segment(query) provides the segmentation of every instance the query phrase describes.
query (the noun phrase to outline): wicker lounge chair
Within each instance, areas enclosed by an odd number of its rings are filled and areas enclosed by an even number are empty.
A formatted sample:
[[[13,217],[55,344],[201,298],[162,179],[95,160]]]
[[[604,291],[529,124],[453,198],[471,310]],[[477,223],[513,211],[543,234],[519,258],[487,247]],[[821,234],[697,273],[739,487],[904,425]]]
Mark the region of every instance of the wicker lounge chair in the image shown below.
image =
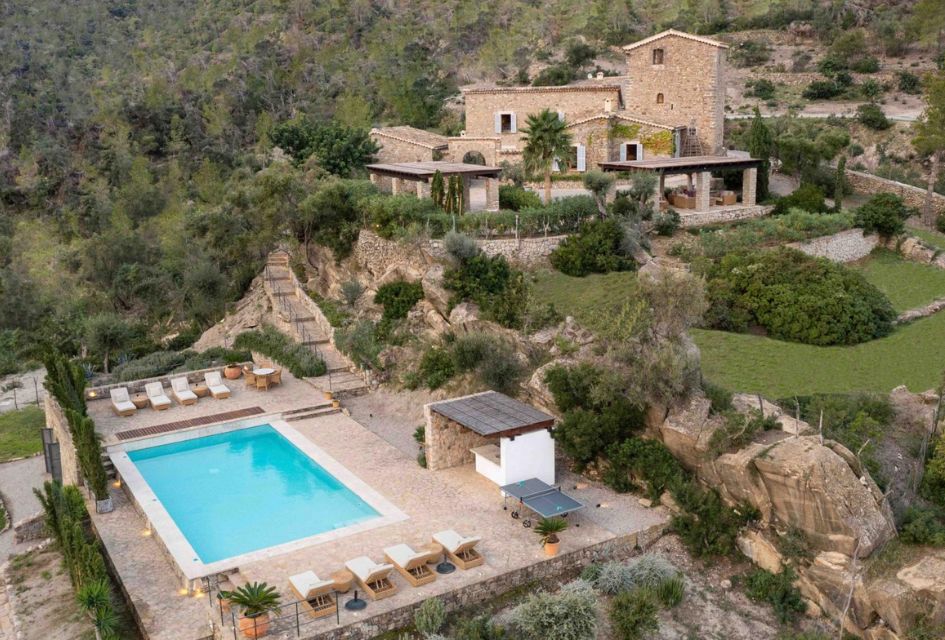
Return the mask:
[[[314,618],[318,618],[334,614],[337,607],[336,600],[333,596],[333,590],[334,582],[330,580],[322,580],[312,571],[307,571],[303,573],[289,577],[290,588],[300,602],[300,606],[310,615]]]
[[[281,377],[282,369],[276,369],[274,373],[269,376],[269,382],[274,385],[281,384]]]
[[[429,555],[428,551],[417,552],[406,544],[400,544],[384,549],[385,558],[389,563],[393,564],[396,569],[412,586],[417,587],[434,581],[436,576],[427,566]]]
[[[204,378],[209,391],[213,398],[218,399],[230,398],[231,393],[230,389],[223,383],[221,375],[218,371],[206,372]]]
[[[146,385],[145,389],[147,396],[152,408],[159,411],[169,409],[172,405],[171,401],[164,392],[163,385],[159,382],[153,382]]]
[[[110,389],[110,395],[113,409],[116,414],[123,417],[132,416],[136,411],[135,403],[131,402],[127,388],[121,387],[122,388]]]
[[[361,556],[345,563],[346,568],[353,573],[359,585],[372,599],[377,600],[394,595],[397,590],[396,586],[391,582],[388,576],[393,569],[393,565],[387,564],[379,565],[366,556]]]
[[[464,537],[453,530],[444,530],[433,535],[433,540],[443,546],[444,550],[454,564],[465,570],[484,564],[484,559],[474,548],[482,538],[478,537]]]
[[[189,382],[187,378],[182,376],[171,380],[172,395],[177,402],[182,405],[191,405],[196,404],[198,397],[189,387]]]
[[[245,385],[248,387],[255,387],[256,383],[256,377],[254,373],[247,369],[244,373]]]

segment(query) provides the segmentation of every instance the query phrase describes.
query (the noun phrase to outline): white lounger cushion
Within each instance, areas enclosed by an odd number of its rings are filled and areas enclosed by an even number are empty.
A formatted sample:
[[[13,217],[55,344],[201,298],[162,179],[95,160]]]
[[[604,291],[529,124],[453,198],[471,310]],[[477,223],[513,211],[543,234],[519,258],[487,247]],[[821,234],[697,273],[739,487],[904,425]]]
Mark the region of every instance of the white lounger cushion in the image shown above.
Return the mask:
[[[204,377],[208,388],[212,394],[223,393],[229,393],[230,391],[228,387],[223,384],[220,373],[218,372],[207,372]]]
[[[122,388],[111,389],[110,392],[111,399],[114,406],[118,411],[135,410],[136,406],[130,401],[127,388],[121,387]]]
[[[164,392],[163,385],[159,382],[148,383],[145,387],[146,393],[152,404],[162,405],[165,404],[171,404],[171,402]]]
[[[367,582],[369,578],[377,579],[385,576],[377,574],[389,573],[394,567],[389,564],[378,564],[366,556],[361,556],[346,562],[344,566],[349,570],[357,577],[363,581]]]
[[[171,380],[172,389],[176,397],[179,401],[196,400],[197,398],[196,394],[191,391],[189,387],[189,383],[186,377],[180,377]]]
[[[322,590],[326,587],[333,586],[334,582],[325,580],[320,580],[316,574],[312,571],[306,571],[306,572],[292,576],[288,580],[297,593],[305,599],[313,598],[312,591]]]
[[[469,548],[478,543],[482,539],[479,537],[463,537],[454,530],[446,530],[433,534],[434,540],[450,552],[454,552],[461,547],[465,547]]]
[[[396,564],[401,567],[406,567],[412,562],[423,559],[424,563],[428,556],[428,552],[419,553],[415,551],[407,544],[399,544],[383,549],[386,556]]]

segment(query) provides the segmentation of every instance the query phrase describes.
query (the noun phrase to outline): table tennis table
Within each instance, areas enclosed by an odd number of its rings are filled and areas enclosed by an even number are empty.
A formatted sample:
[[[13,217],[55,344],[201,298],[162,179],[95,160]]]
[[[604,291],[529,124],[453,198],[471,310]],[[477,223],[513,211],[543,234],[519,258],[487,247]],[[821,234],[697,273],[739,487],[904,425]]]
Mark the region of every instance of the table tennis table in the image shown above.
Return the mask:
[[[508,497],[518,500],[519,508],[525,506],[543,518],[549,518],[557,516],[565,516],[584,507],[582,503],[566,494],[558,487],[552,486],[536,478],[532,478],[500,487],[504,497],[504,510],[508,510]],[[511,516],[516,519],[520,517],[520,510],[513,510]],[[523,520],[523,526],[530,527],[531,523],[530,519]]]

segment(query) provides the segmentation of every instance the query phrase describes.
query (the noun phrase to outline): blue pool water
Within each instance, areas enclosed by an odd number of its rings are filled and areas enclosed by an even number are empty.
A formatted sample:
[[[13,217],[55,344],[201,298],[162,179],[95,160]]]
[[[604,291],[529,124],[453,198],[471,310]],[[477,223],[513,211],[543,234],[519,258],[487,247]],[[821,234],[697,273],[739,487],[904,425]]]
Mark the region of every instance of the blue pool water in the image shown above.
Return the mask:
[[[364,521],[380,514],[268,424],[130,452],[129,456],[204,564],[311,536]]]

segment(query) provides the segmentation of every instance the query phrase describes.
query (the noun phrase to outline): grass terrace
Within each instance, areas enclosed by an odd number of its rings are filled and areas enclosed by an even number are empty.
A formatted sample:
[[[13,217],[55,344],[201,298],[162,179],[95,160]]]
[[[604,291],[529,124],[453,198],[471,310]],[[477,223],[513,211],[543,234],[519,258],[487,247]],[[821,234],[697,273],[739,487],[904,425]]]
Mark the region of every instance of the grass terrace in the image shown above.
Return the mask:
[[[42,451],[41,429],[45,426],[44,413],[39,407],[32,406],[15,411],[0,414],[0,463],[37,454]]]
[[[866,279],[880,290],[889,298],[898,313],[906,310],[926,305],[936,299],[945,297],[945,271],[936,267],[905,260],[896,253],[885,249],[878,249],[868,259],[856,265],[850,265],[862,273]]]
[[[910,234],[922,240],[931,246],[939,250],[945,250],[945,234],[939,232],[917,227],[908,226],[906,231]]]

